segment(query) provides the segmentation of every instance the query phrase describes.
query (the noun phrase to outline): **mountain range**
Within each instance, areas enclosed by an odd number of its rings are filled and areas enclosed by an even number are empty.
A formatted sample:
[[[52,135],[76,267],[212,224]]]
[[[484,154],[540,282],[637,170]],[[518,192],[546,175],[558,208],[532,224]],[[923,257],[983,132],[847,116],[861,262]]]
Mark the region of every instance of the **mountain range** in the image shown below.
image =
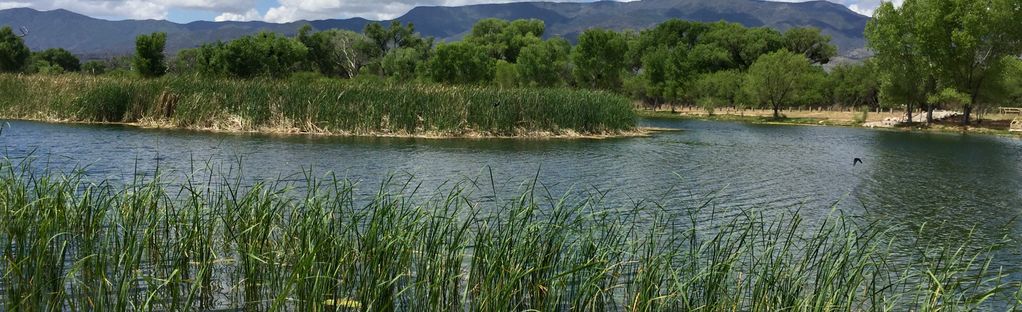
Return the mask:
[[[842,55],[856,58],[864,52],[864,28],[869,18],[854,12],[842,5],[825,1],[793,3],[752,0],[642,0],[630,2],[607,1],[584,3],[529,2],[472,5],[451,7],[429,6],[415,8],[395,20],[413,24],[422,35],[434,37],[441,41],[453,41],[464,37],[478,20],[486,18],[518,19],[533,18],[543,20],[547,26],[546,36],[560,36],[572,41],[584,30],[595,27],[619,30],[641,30],[673,18],[706,22],[724,21],[735,22],[751,27],[765,26],[781,30],[802,26],[819,27],[838,47]],[[300,21],[290,23],[198,21],[184,24],[161,20],[130,20],[112,21],[94,18],[64,10],[40,11],[28,8],[0,9],[0,25],[8,25],[14,28],[25,27],[30,31],[25,43],[33,50],[61,47],[86,58],[97,58],[129,54],[133,51],[135,35],[165,31],[168,35],[167,49],[169,53],[220,40],[228,40],[262,31],[269,31],[292,35],[306,23],[319,30],[336,28],[360,31],[371,21],[361,18]]]

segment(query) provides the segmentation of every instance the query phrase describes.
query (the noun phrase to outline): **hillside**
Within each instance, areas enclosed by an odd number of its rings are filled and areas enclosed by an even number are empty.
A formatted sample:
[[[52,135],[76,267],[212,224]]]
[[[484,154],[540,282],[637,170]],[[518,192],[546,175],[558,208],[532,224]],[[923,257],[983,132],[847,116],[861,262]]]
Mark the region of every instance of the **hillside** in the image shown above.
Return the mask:
[[[416,7],[396,20],[410,22],[424,35],[450,41],[462,38],[477,20],[493,17],[506,19],[535,18],[545,21],[547,26],[547,36],[561,36],[571,40],[586,29],[597,27],[619,30],[647,28],[672,18],[709,22],[723,20],[740,23],[749,26],[766,26],[781,30],[799,26],[818,27],[831,36],[843,55],[850,56],[858,55],[864,45],[863,30],[868,18],[855,13],[841,5],[824,1],[789,3],[752,0],[644,0],[631,2],[558,3],[548,2],[528,2],[474,5],[454,7]],[[135,20],[113,21],[97,19],[64,10],[41,11],[25,8],[0,10],[0,25],[25,26],[32,32],[25,40],[33,50],[61,47],[81,55],[96,57],[125,54],[132,52],[135,35],[160,31],[168,33],[168,51],[172,53],[178,50],[220,40],[227,40],[265,30],[292,35],[305,23],[317,29],[339,28],[359,31],[370,21],[362,18],[303,21],[281,24],[261,22],[214,22],[202,21],[183,24],[157,20]]]

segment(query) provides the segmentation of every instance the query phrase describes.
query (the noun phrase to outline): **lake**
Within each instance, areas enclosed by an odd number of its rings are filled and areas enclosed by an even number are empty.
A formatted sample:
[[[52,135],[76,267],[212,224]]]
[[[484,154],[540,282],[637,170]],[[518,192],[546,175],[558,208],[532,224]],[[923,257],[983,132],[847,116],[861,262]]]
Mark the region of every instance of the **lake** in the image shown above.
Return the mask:
[[[658,133],[650,137],[596,140],[538,139],[428,139],[242,135],[142,129],[121,126],[75,125],[9,121],[0,138],[6,157],[16,160],[31,156],[36,166],[65,172],[73,168],[82,168],[90,180],[130,180],[134,173],[166,172],[182,177],[208,165],[225,168],[242,166],[242,174],[248,181],[283,178],[302,181],[301,171],[308,170],[320,176],[330,172],[359,182],[363,191],[372,193],[386,176],[422,182],[424,189],[441,188],[444,182],[474,181],[481,194],[495,188],[512,190],[534,179],[556,196],[566,193],[605,193],[609,205],[626,205],[644,200],[657,200],[671,207],[696,207],[706,202],[721,215],[736,215],[749,210],[778,215],[798,209],[809,222],[820,220],[834,210],[861,221],[902,225],[916,243],[954,241],[974,231],[981,238],[997,239],[1006,228],[1011,235],[1022,234],[1022,228],[1013,219],[1022,213],[1022,139],[980,135],[896,132],[854,128],[768,125],[684,120],[643,120],[642,125],[678,130]],[[1016,248],[1005,251],[1000,263],[1017,263],[1022,260]],[[863,164],[853,165],[854,158],[862,158]],[[926,224],[924,231],[910,230]]]

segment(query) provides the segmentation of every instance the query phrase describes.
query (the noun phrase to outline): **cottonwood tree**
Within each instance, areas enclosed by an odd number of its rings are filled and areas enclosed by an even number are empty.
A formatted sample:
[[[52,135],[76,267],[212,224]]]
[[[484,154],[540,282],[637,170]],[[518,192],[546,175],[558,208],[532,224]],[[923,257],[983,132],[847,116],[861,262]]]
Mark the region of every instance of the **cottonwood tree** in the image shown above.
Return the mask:
[[[907,121],[913,123],[913,112],[916,107],[925,106],[929,112],[933,109],[926,100],[928,94],[932,93],[935,68],[926,55],[924,39],[919,33],[915,20],[918,13],[918,1],[909,0],[899,8],[888,2],[882,3],[875,12],[873,18],[868,23],[866,28],[867,46],[875,53],[874,60],[881,85],[880,96],[888,106],[905,105]],[[928,118],[928,123],[933,121]]]
[[[821,34],[820,29],[811,27],[796,27],[785,31],[782,38],[784,47],[790,51],[796,53],[801,53],[809,59],[818,64],[825,64],[829,63],[831,58],[837,55],[837,50],[835,46],[830,43],[831,37]]]
[[[628,44],[624,35],[613,31],[598,29],[591,29],[581,33],[577,44],[572,53],[572,58],[574,65],[574,77],[580,87],[596,89],[615,90],[621,86],[622,76],[626,63],[625,57],[628,50]]]
[[[354,78],[359,72],[362,67],[369,63],[374,54],[375,43],[365,36],[361,34],[345,30],[328,30],[310,34],[312,28],[307,24],[299,31],[298,40],[308,48],[308,57],[320,72],[325,75],[335,77]]]
[[[570,79],[571,71],[570,54],[572,49],[570,45],[566,40],[559,38],[554,38],[549,40],[522,48],[517,60],[518,73],[524,84],[534,87],[552,87],[565,86]]]
[[[158,32],[148,35],[139,35],[136,39],[136,53],[133,60],[133,64],[137,72],[144,77],[159,77],[164,75],[167,70],[164,52],[166,41],[166,33]]]
[[[0,72],[16,72],[21,70],[26,66],[31,54],[29,49],[25,44],[22,38],[14,33],[10,26],[5,26],[0,29]]]
[[[64,72],[78,72],[81,68],[80,60],[68,51],[61,48],[52,48],[43,51],[34,53],[32,58],[38,61],[44,61],[49,64],[61,67]]]
[[[784,105],[790,105],[806,97],[807,93],[811,91],[814,76],[817,72],[809,60],[803,55],[790,52],[786,50],[782,50],[761,56],[748,70],[745,81],[744,89],[750,99],[762,105],[767,105],[772,108],[774,118],[780,118],[780,108]]]
[[[487,50],[482,47],[466,42],[458,42],[447,44],[442,44],[437,47],[427,65],[428,75],[435,82],[458,84],[474,84],[487,83],[493,79],[494,73],[495,60],[488,55]]]
[[[491,18],[481,20],[475,24],[465,41],[485,48],[491,57],[511,63],[516,63],[520,52],[524,47],[540,43],[545,30],[545,25],[542,20],[534,19],[523,19],[511,21]]]

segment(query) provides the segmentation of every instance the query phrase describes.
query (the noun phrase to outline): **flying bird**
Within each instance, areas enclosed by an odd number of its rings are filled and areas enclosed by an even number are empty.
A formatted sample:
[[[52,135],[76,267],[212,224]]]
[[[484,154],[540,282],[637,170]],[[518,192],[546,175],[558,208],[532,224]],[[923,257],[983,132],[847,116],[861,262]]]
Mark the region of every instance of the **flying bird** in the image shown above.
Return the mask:
[[[862,159],[858,158],[854,158],[853,163],[853,167],[859,164],[863,164],[863,163]]]

